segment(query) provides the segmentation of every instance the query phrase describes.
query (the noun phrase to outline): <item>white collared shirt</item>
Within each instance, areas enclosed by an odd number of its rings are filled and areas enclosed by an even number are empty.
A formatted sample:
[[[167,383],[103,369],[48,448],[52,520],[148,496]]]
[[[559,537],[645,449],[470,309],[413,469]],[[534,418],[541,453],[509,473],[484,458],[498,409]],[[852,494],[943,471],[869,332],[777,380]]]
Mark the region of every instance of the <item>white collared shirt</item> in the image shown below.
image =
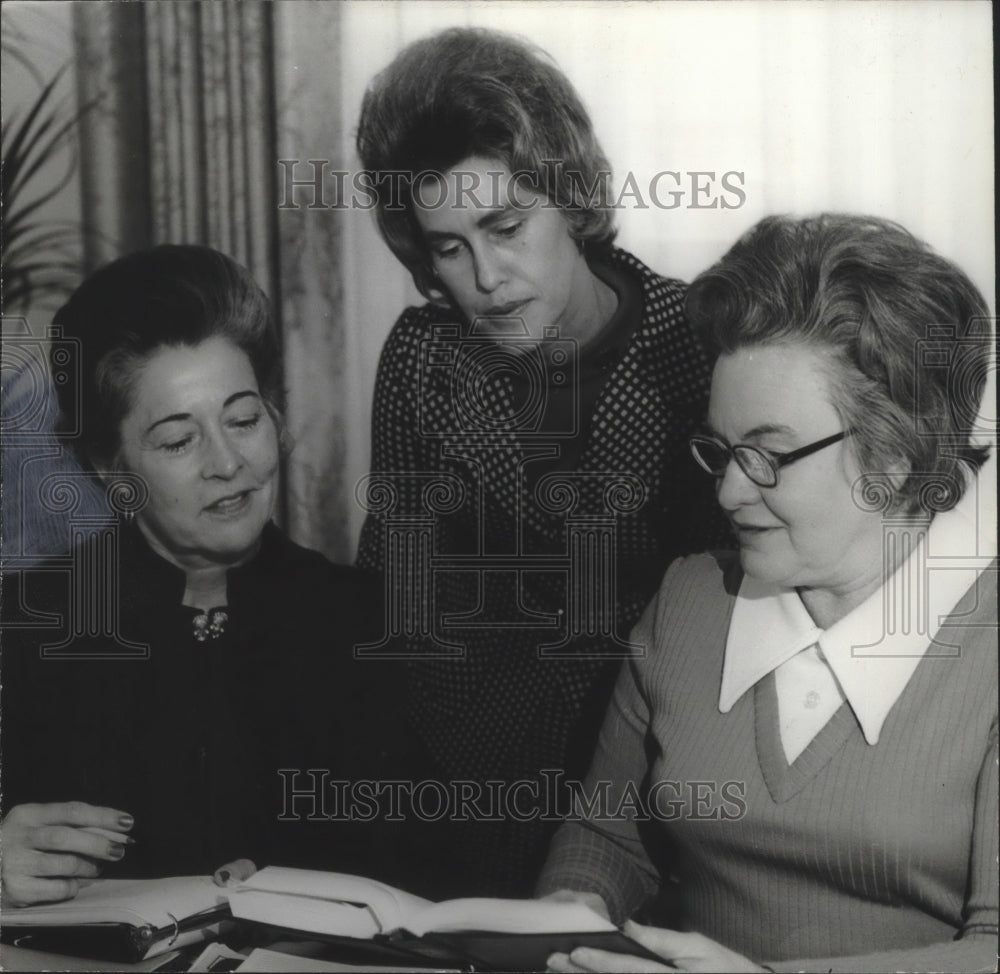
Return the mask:
[[[936,516],[911,553],[881,587],[825,631],[816,626],[796,591],[744,577],[735,603],[725,650],[719,709],[726,714],[746,691],[774,670],[782,741],[787,761],[792,763],[847,699],[870,746],[876,744],[886,718],[925,654],[950,655],[954,650],[936,639],[941,624],[996,554],[995,509],[977,488],[992,483],[996,464],[994,454],[954,509]]]

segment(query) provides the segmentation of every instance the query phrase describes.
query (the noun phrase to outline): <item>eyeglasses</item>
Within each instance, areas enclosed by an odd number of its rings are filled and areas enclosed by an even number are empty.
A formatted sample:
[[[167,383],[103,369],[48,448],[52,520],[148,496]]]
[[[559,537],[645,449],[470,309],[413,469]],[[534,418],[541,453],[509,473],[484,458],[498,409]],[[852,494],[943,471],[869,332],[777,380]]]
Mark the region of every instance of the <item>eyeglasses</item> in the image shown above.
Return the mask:
[[[789,452],[777,453],[746,444],[730,445],[720,438],[707,435],[697,435],[690,438],[689,443],[694,458],[704,470],[716,477],[724,476],[731,460],[735,460],[745,475],[757,486],[768,488],[776,487],[779,481],[779,469],[793,462],[815,453],[849,436],[852,430],[845,430]]]

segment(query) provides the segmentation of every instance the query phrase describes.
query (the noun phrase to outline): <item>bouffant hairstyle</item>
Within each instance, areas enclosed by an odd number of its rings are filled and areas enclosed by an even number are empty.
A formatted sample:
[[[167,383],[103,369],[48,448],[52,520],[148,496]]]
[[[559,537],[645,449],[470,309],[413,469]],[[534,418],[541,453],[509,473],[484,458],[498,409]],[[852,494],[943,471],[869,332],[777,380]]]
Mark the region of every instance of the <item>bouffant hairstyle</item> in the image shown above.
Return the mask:
[[[980,467],[988,450],[970,443],[988,374],[992,344],[985,300],[964,272],[894,223],[873,217],[829,214],[808,218],[768,217],[749,230],[717,264],[694,280],[687,297],[688,315],[715,356],[757,345],[789,343],[818,347],[826,353],[830,394],[863,471],[888,492],[888,512],[914,514],[947,510],[957,503],[966,487],[965,471]],[[904,478],[887,476],[887,470],[908,470]]]
[[[574,240],[596,246],[610,244],[614,237],[614,212],[609,200],[610,167],[594,133],[588,113],[568,80],[543,51],[508,34],[483,29],[453,28],[409,45],[373,80],[364,96],[356,144],[369,183],[382,236],[426,298],[442,298],[441,282],[436,281],[429,251],[413,214],[412,185],[423,174],[443,174],[471,155],[495,160],[561,210]]]
[[[61,329],[62,337],[74,341],[79,353],[79,385],[71,383],[56,387],[63,430],[78,428],[79,435],[71,444],[84,466],[113,466],[120,449],[120,427],[131,406],[131,394],[135,380],[147,358],[162,346],[193,346],[216,336],[228,339],[248,355],[264,402],[280,427],[283,393],[280,348],[268,300],[247,270],[223,254],[206,247],[190,245],[163,245],[115,259],[89,276],[55,315],[52,323]]]

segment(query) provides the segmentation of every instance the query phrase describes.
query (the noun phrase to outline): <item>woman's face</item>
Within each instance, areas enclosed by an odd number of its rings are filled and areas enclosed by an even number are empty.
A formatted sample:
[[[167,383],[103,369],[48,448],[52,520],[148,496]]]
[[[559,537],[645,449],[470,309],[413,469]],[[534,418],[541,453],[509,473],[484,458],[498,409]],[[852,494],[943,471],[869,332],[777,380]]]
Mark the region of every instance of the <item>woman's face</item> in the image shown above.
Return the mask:
[[[212,338],[196,346],[159,347],[148,359],[134,382],[131,409],[121,424],[120,467],[143,477],[149,489],[149,501],[136,520],[155,549],[185,570],[215,564],[234,565],[250,556],[273,510],[279,453],[276,427],[261,398],[251,364],[246,354],[226,338]]]
[[[882,515],[863,510],[854,503],[851,486],[860,475],[848,438],[782,467],[776,488],[757,487],[733,461],[717,483],[718,499],[738,535],[742,567],[749,576],[784,586],[822,590],[838,596],[866,595],[882,582]],[[779,345],[744,349],[720,357],[714,369],[708,418],[711,429],[733,446],[740,442],[776,452],[789,452],[841,431],[844,427],[831,402],[824,350],[801,346]]]
[[[423,179],[415,191],[415,214],[433,258],[433,266],[444,287],[469,321],[502,317],[521,317],[531,338],[541,339],[545,327],[558,326],[562,337],[580,337],[580,329],[592,327],[596,310],[594,280],[559,210],[548,204],[546,197],[514,181],[502,163],[474,156],[458,164],[442,178]]]

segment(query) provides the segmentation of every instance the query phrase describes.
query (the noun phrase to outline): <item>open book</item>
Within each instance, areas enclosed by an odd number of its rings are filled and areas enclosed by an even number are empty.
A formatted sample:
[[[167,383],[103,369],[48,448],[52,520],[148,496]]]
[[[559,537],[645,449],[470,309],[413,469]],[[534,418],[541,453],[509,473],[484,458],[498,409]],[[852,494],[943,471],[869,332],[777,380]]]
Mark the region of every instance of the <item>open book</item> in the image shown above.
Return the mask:
[[[130,962],[157,955],[210,937],[217,922],[229,917],[226,891],[214,885],[211,877],[198,876],[147,880],[100,879],[85,887],[72,899],[56,903],[5,909],[1,919],[5,940],[15,941],[22,946]]]
[[[530,899],[464,898],[436,903],[370,879],[351,875],[269,866],[229,891],[230,908],[234,917],[331,938],[374,940],[445,962],[471,963],[507,971],[544,969],[548,954],[581,946],[593,946],[639,956],[654,957],[624,935],[611,922],[582,903]]]
[[[228,892],[232,916],[315,933],[367,939],[404,930],[418,937],[426,934],[473,930],[509,933],[545,933],[615,931],[612,923],[583,904],[534,900],[471,898],[436,903],[370,879],[352,875],[268,866]]]

